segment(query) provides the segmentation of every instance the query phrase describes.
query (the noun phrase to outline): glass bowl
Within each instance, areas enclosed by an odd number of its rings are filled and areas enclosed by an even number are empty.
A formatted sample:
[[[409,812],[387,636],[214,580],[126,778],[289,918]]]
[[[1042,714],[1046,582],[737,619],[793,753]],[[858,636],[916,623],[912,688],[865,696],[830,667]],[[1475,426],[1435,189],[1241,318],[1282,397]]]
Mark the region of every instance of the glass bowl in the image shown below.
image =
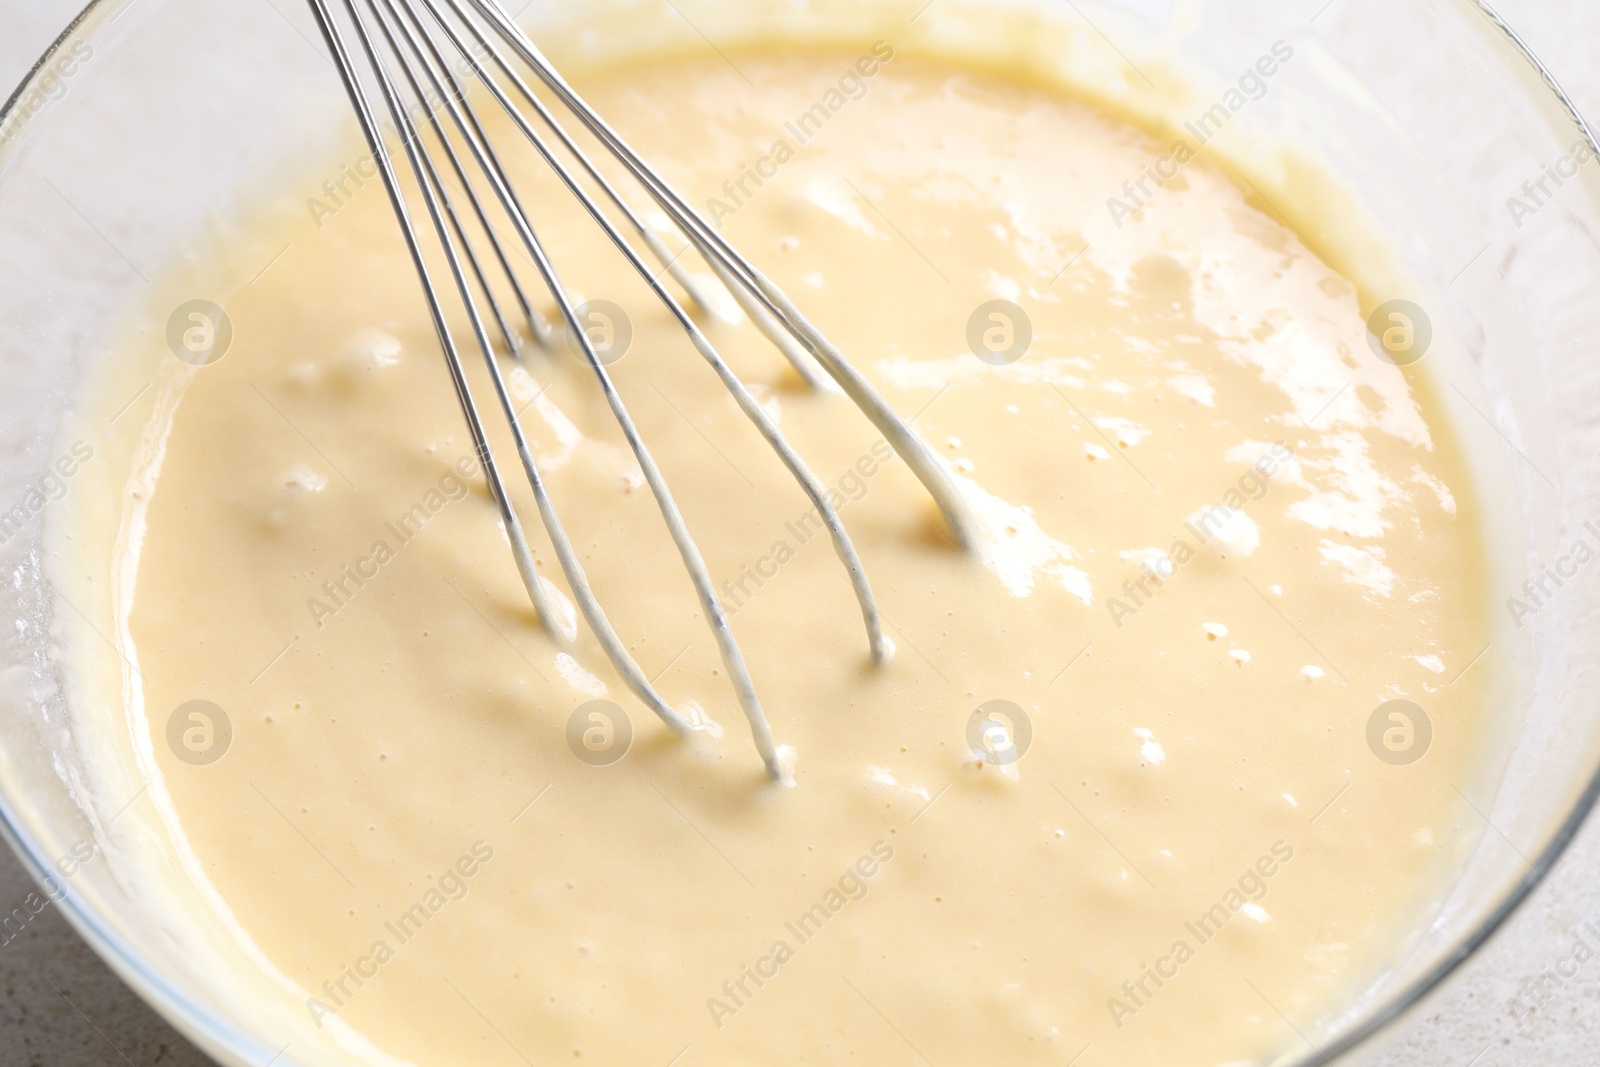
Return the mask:
[[[912,47],[965,49],[986,38],[1006,64],[1041,70],[1154,127],[1172,115],[1201,114],[1279,38],[1303,59],[1282,69],[1222,151],[1317,249],[1351,270],[1369,309],[1399,296],[1419,303],[1446,344],[1427,369],[1474,465],[1487,519],[1495,605],[1526,599],[1523,582],[1546,584],[1538,611],[1500,611],[1478,669],[1492,671],[1489,758],[1474,780],[1454,783],[1478,818],[1469,855],[1432,911],[1401,935],[1350,1000],[1298,1025],[1304,1040],[1274,1063],[1356,1062],[1375,1053],[1504,922],[1550,869],[1600,795],[1600,727],[1592,663],[1600,661],[1600,568],[1562,564],[1600,498],[1600,256],[1595,137],[1546,71],[1487,5],[1469,0],[1332,0],[1328,3],[1041,0],[971,4],[960,0],[782,3],[686,1],[693,23],[674,4],[533,1],[520,18],[559,55],[580,62],[604,40],[608,51],[865,34],[885,25]],[[74,482],[60,472],[72,402],[164,262],[191,253],[256,196],[285,196],[274,176],[351,136],[347,103],[307,11],[299,4],[214,5],[172,0],[95,0],[52,45],[0,113],[0,446],[0,609],[13,620],[0,642],[0,830],[74,926],[118,974],[209,1054],[226,1064],[350,1063],[322,1034],[283,1028],[282,993],[252,976],[248,952],[219,946],[200,905],[152,901],[134,867],[165,862],[163,852],[118,816],[141,796],[140,783],[91,773],[83,723],[56,638],[68,605],[49,586],[41,546]],[[1021,16],[1034,18],[1032,33],[995,38]]]

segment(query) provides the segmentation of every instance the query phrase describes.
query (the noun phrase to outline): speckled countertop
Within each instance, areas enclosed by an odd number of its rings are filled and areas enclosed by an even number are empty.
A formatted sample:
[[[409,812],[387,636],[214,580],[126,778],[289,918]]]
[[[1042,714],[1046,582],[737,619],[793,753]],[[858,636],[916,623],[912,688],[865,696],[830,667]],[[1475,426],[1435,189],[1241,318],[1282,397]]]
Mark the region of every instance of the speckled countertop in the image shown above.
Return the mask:
[[[1541,973],[1569,954],[1582,923],[1600,920],[1600,821],[1594,820],[1533,899],[1429,1009],[1376,1061],[1384,1067],[1430,1064],[1457,1067],[1589,1067],[1600,1062],[1600,962],[1584,968],[1520,1031],[1506,1005],[1524,979]],[[0,1067],[206,1067],[211,1063],[124,986],[49,907],[0,948]],[[1587,115],[1600,117],[1600,3],[1591,0],[1499,0],[1499,9],[1548,63]],[[82,4],[82,0],[0,0],[0,96],[4,96]],[[0,846],[0,914],[21,903],[35,887],[9,852]]]

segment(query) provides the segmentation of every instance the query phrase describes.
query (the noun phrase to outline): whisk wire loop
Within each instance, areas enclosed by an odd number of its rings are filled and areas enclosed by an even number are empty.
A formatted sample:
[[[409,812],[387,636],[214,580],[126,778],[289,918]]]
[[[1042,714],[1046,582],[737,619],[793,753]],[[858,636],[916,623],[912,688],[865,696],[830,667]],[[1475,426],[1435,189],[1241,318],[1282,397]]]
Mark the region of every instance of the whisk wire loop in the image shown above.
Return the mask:
[[[703,312],[711,305],[683,263],[684,251],[697,250],[755,324],[810,383],[820,384],[819,365],[880,430],[927,487],[958,541],[968,545],[978,528],[951,475],[919,437],[779,289],[712,228],[575,93],[508,15],[490,0],[342,0],[344,15],[367,63],[359,68],[329,0],[308,0],[378,166],[417,274],[477,454],[500,512],[519,572],[541,624],[559,642],[575,638],[574,622],[554,588],[542,578],[497,463],[433,272],[390,147],[365,85],[374,82],[388,112],[530,487],[541,519],[578,609],[626,686],[672,728],[681,732],[693,726],[654,689],[608,621],[560,518],[526,436],[479,301],[486,305],[508,355],[522,359],[524,347],[496,295],[496,285],[474,245],[473,224],[486,240],[535,340],[550,349],[557,334],[531,302],[478,186],[485,181],[519,245],[556,304],[569,342],[592,372],[644,479],[687,572],[765,767],[774,778],[785,771],[746,661],[689,527],[538,233],[473,103],[464,78],[469,70],[673,318],[812,503],[853,586],[875,663],[891,652],[863,565],[826,489],[662,278],[669,276]],[[495,44],[498,36],[593,137],[645,190],[688,244],[674,255]],[[662,267],[654,271],[600,203],[607,201]],[[446,57],[451,52],[462,59],[460,79]],[[459,196],[471,207],[470,221],[456,208]],[[454,187],[434,158],[441,152]],[[566,154],[559,155],[541,126]]]

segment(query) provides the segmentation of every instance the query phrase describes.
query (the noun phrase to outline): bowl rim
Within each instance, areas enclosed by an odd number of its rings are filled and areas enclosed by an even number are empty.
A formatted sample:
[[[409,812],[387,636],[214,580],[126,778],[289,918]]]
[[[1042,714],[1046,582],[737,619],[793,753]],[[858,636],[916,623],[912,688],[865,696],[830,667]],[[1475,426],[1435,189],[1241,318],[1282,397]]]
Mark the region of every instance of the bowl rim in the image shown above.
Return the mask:
[[[1297,1058],[1286,1056],[1277,1061],[1292,1067],[1312,1067],[1356,1051],[1387,1031],[1442,986],[1499,931],[1552,872],[1600,801],[1600,769],[1598,765],[1545,845],[1526,864],[1527,870],[1454,948],[1413,981],[1359,1018],[1329,1043]],[[96,955],[181,1033],[212,1055],[264,1057],[268,1067],[290,1067],[289,1045],[275,1051],[226,1018],[193,1000],[189,993],[118,934],[103,915],[68,890],[55,904]],[[1457,7],[1476,12],[1510,44],[1512,52],[1530,67],[1591,150],[1600,158],[1600,139],[1558,78],[1488,0],[1453,0]],[[113,7],[124,6],[133,0],[89,0],[33,63],[0,108],[0,131],[5,127],[53,57],[76,38],[93,32],[92,18]],[[32,839],[7,797],[0,791],[0,834],[37,884],[46,888],[51,864],[40,845]]]
[[[271,1067],[293,1067],[288,1045],[272,1050],[229,1019],[194,1001],[188,990],[132,947],[100,912],[71,891],[70,883],[56,881],[51,877],[52,862],[38,842],[34,841],[7,796],[0,790],[0,839],[4,840],[37,885],[47,890],[54,881],[63,890],[53,904],[93,952],[146,1003],[184,1036],[212,1058],[240,1062],[243,1056]],[[52,59],[76,38],[90,34],[97,27],[90,22],[112,7],[132,0],[88,0],[32,64],[0,108],[0,131],[4,131],[20,105]]]

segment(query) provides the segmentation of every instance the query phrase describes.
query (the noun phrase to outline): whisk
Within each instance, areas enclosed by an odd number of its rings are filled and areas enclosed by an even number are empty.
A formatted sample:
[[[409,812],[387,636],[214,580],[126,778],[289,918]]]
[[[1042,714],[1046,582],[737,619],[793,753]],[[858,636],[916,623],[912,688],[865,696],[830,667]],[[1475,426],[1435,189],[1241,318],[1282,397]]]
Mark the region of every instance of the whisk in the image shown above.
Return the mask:
[[[535,341],[548,347],[556,333],[528,299],[496,222],[508,224],[558,308],[568,337],[592,371],[637,463],[691,580],[765,767],[775,779],[784,773],[768,720],[701,554],[658,467],[614,384],[476,111],[469,85],[479,82],[675,319],[821,515],[860,605],[873,662],[883,662],[890,649],[863,565],[825,489],[661,278],[671,276],[691,303],[709,311],[707,300],[681,261],[692,246],[748,316],[812,388],[824,385],[819,366],[877,428],[932,495],[957,543],[971,545],[977,522],[951,475],[911,427],[778,288],[725,240],[581,98],[495,0],[342,0],[343,18],[336,16],[332,0],[308,0],[380,171],[412,260],[484,475],[502,517],[514,559],[541,625],[558,641],[574,639],[576,620],[562,613],[540,575],[469,384],[447,308],[464,312],[536,503],[538,514],[577,606],[625,685],[673,730],[687,731],[692,724],[656,691],[609,623],[566,533],[518,419],[484,312],[513,358],[524,350],[490,279],[503,279]],[[557,107],[624,170],[674,225],[685,249],[673,254],[562,124]],[[437,284],[394,159],[403,154],[447,270],[459,305]],[[392,123],[393,149],[371,101],[374,86]],[[624,232],[624,226],[662,267],[654,271]],[[555,102],[547,105],[519,71],[529,72]],[[352,36],[359,43],[361,66],[347,43]]]

